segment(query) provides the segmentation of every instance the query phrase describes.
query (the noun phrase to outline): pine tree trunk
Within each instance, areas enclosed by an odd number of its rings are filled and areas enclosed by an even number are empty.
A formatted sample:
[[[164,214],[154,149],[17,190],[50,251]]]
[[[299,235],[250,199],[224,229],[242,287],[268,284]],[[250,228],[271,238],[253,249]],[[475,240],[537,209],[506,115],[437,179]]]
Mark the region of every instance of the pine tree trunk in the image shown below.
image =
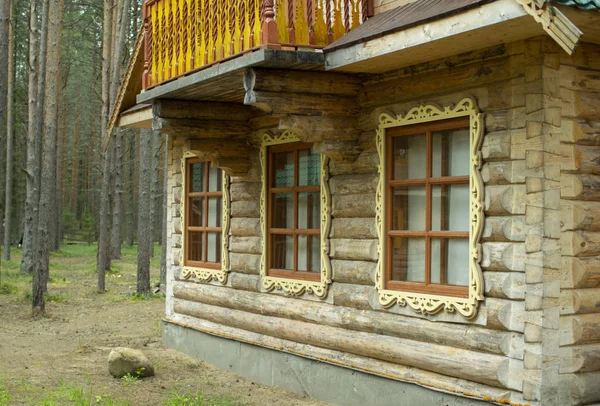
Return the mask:
[[[30,41],[29,60],[29,86],[28,95],[29,115],[27,149],[27,164],[26,199],[21,272],[33,273],[34,267],[37,261],[38,222],[39,214],[39,203],[41,176],[41,149],[43,130],[44,99],[46,80],[46,74],[40,74],[46,70],[46,58],[48,22],[48,14],[49,0],[44,0],[42,8],[42,23],[39,49],[35,46],[37,42],[37,14],[35,1],[31,1],[30,8],[30,30],[29,37]],[[39,65],[36,61],[36,55],[39,55]]]
[[[158,240],[156,237],[156,225],[158,222],[157,198],[160,193],[159,182],[159,177],[158,173],[161,159],[160,148],[160,132],[153,131],[151,135],[152,142],[151,149],[152,147],[151,162],[151,190],[150,195],[151,205],[150,209],[151,215],[151,225],[149,230],[151,235],[150,250],[150,254],[153,259],[154,256],[154,242]]]
[[[9,47],[9,42],[10,8],[8,0],[2,0],[0,3],[0,146],[5,145],[5,139],[7,128],[7,97],[8,75]],[[3,161],[2,147],[0,147],[0,179],[3,179],[4,162]],[[0,243],[2,240],[3,231],[2,220],[3,211],[0,207]],[[0,196],[4,196],[2,192],[4,188],[0,184]],[[2,205],[0,199],[0,206]]]
[[[41,75],[45,73],[47,86],[45,94],[45,126],[42,162],[42,177],[39,206],[38,247],[38,261],[34,271],[34,280],[32,308],[36,311],[45,312],[44,294],[46,290],[49,273],[49,251],[51,246],[50,233],[52,206],[55,202],[56,151],[58,130],[58,101],[60,81],[60,68],[62,25],[62,18],[64,7],[64,0],[51,0],[48,15],[49,24],[48,31],[48,40],[47,69]],[[34,285],[37,280],[38,286]]]
[[[97,274],[98,274],[97,289],[100,293],[105,291],[105,271],[110,268],[110,228],[111,224],[110,211],[110,163],[111,157],[110,150],[108,149],[103,153],[102,164],[102,178],[100,198],[99,216],[98,249]],[[107,133],[108,126],[109,110],[111,105],[110,94],[110,86],[112,51],[113,13],[113,5],[111,0],[104,0],[103,40],[102,63],[102,108],[100,145],[100,149],[104,148],[109,136]]]
[[[78,202],[79,166],[79,152],[80,132],[80,128],[79,123],[75,123],[73,135],[73,152],[72,157],[71,180],[70,203],[70,210],[75,217],[79,219],[78,210]]]
[[[126,244],[130,247],[134,245],[135,225],[134,217],[135,213],[134,179],[135,155],[136,146],[135,143],[136,139],[135,134],[130,133],[128,137],[129,151],[128,149],[129,154],[127,190],[128,202],[127,207]]]
[[[122,231],[121,225],[122,213],[122,170],[121,172],[122,164],[121,153],[122,135],[120,129],[116,129],[115,134],[111,142],[112,143],[111,148],[113,151],[113,179],[114,181],[111,195],[112,197],[112,215],[111,238],[111,259],[121,259],[121,253]]]
[[[162,208],[162,227],[161,250],[160,280],[162,286],[166,286],[166,268],[167,246],[167,215],[168,193],[168,155],[169,147],[168,149],[169,142],[168,135],[165,134],[164,150],[163,177],[163,185]]]
[[[152,203],[151,190],[152,152],[153,154],[152,141],[154,137],[153,131],[145,130],[141,130],[140,139],[140,160],[139,183],[138,225],[138,256],[137,279],[137,294],[146,295],[150,293],[150,252],[152,245],[152,226],[151,209]]]
[[[7,141],[6,152],[7,156],[6,165],[6,188],[5,211],[4,248],[4,259],[8,261],[10,258],[11,234],[12,206],[13,166],[13,148],[14,134],[13,123],[14,115],[13,110],[14,100],[13,102],[14,94],[14,0],[10,0],[10,17],[8,57],[7,109]]]

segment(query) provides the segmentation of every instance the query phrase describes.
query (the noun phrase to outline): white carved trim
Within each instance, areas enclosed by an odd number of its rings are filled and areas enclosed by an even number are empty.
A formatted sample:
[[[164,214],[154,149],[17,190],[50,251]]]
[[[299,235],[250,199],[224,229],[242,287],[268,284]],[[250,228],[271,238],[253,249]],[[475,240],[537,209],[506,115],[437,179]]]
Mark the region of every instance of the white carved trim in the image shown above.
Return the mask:
[[[226,283],[229,270],[229,241],[230,219],[230,193],[229,189],[230,183],[230,178],[223,170],[222,173],[223,178],[222,183],[222,252],[221,269],[215,269],[187,266],[185,264],[186,218],[185,218],[187,199],[186,200],[187,180],[187,160],[190,158],[197,158],[197,156],[189,151],[185,151],[181,161],[182,185],[180,211],[180,216],[182,235],[182,247],[180,251],[180,264],[182,264],[182,277],[186,279],[193,279],[202,283],[208,283],[212,281],[219,281],[222,285]]]
[[[483,277],[480,265],[481,257],[481,249],[480,240],[484,222],[483,217],[483,181],[480,173],[481,165],[481,145],[483,138],[483,115],[477,108],[473,99],[465,98],[456,105],[442,108],[432,105],[425,105],[411,109],[405,116],[382,113],[379,118],[379,125],[376,135],[376,142],[380,163],[378,168],[379,178],[376,197],[376,224],[379,241],[379,257],[376,276],[376,285],[380,303],[385,307],[390,307],[396,303],[401,306],[409,306],[420,313],[433,314],[443,310],[450,312],[457,311],[467,318],[475,318],[479,301],[483,300]],[[391,290],[385,289],[385,276],[386,238],[385,231],[386,217],[385,204],[386,128],[422,123],[466,116],[470,117],[470,200],[469,267],[469,298],[461,298],[438,295]]]
[[[262,236],[262,251],[260,272],[263,286],[267,291],[278,289],[297,296],[306,293],[313,294],[321,298],[326,298],[328,291],[328,286],[331,282],[331,264],[329,256],[329,235],[331,227],[331,198],[328,181],[330,176],[328,168],[329,158],[321,153],[321,187],[320,191],[321,199],[321,222],[320,226],[321,248],[321,276],[320,281],[310,281],[295,279],[269,276],[267,268],[267,192],[267,146],[300,141],[299,136],[288,130],[279,135],[274,135],[267,133],[263,135],[260,153],[262,187],[260,205],[260,213]]]

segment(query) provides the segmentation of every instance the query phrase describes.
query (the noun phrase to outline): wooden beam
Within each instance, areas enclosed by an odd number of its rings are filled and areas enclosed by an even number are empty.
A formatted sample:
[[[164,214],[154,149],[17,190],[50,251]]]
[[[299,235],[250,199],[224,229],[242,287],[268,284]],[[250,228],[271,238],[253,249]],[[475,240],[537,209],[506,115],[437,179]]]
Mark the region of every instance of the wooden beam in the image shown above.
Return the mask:
[[[261,112],[251,107],[236,103],[212,102],[208,102],[185,100],[158,99],[153,102],[152,109],[154,116],[162,118],[218,120],[237,121],[235,122],[246,121],[256,115],[260,115]]]
[[[249,153],[252,148],[242,139],[222,139],[192,139],[188,140],[188,150],[203,160],[210,160],[213,165],[222,169],[228,174],[232,176],[242,176],[246,174],[250,167]]]
[[[223,139],[241,136],[247,136],[250,131],[249,126],[244,123],[214,120],[178,119],[154,117],[152,129],[173,135],[180,135],[192,138],[212,138]]]
[[[119,117],[116,127],[135,128],[146,128],[151,129],[152,127],[153,115],[151,106],[134,111],[130,112],[122,113]]]
[[[252,88],[257,91],[270,91],[288,93],[308,93],[321,95],[326,94],[350,96],[356,96],[361,87],[361,82],[357,77],[346,74],[338,73],[290,70],[262,69],[248,69],[245,74],[244,80],[244,84],[251,84]]]

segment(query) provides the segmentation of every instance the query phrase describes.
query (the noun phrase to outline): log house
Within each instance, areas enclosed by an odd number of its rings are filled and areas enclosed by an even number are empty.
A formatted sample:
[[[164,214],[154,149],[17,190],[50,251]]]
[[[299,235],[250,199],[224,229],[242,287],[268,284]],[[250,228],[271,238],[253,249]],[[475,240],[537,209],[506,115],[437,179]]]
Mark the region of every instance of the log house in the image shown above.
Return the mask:
[[[181,0],[145,0],[143,25],[111,118],[110,131],[117,126],[151,128],[168,136],[168,276],[163,338],[166,345],[256,380],[338,404],[477,404],[582,405],[600,402],[600,219],[600,79],[600,3],[596,0]]]

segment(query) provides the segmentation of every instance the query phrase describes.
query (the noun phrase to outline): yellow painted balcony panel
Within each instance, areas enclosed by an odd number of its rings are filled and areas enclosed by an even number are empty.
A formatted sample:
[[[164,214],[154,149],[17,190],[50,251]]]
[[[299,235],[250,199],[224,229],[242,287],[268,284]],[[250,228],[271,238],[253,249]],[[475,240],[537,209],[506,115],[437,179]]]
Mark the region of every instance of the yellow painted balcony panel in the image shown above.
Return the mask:
[[[372,14],[372,0],[146,0],[143,7],[144,29],[144,63],[143,88],[148,89],[227,59],[262,48],[282,49],[323,48],[362,23]]]

